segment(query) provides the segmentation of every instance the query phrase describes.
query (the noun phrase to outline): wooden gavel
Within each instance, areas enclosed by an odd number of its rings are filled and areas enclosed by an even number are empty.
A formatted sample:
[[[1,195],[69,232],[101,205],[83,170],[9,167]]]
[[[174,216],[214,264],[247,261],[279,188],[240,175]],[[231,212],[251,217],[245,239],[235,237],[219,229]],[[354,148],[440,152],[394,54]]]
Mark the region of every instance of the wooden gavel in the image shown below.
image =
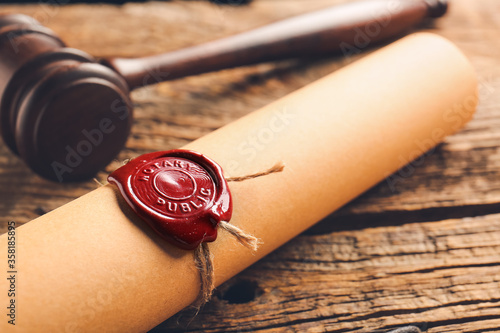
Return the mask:
[[[82,51],[69,48],[51,31],[30,17],[22,15],[0,15],[0,127],[4,141],[12,151],[20,155],[33,171],[46,178],[59,181],[76,181],[90,178],[109,163],[123,147],[131,127],[133,110],[128,91],[145,85],[192,75],[257,63],[290,58],[316,56],[335,53],[347,55],[358,53],[367,46],[398,35],[422,22],[426,18],[440,17],[447,11],[446,0],[379,0],[357,2],[330,8],[280,21],[254,30],[195,46],[159,55],[135,59],[114,58],[97,60]]]

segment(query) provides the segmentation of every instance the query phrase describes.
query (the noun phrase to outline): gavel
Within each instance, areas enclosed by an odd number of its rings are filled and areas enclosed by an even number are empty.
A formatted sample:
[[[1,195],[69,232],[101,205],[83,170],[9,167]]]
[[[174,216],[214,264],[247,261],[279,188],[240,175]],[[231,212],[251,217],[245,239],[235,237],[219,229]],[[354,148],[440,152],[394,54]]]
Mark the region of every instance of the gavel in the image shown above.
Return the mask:
[[[427,19],[443,16],[447,9],[447,0],[376,0],[350,3],[290,18],[256,29],[210,42],[158,55],[132,59],[119,58],[97,59],[82,51],[66,47],[56,34],[28,16],[17,14],[0,16],[0,127],[3,140],[10,149],[21,157],[34,172],[46,178],[57,181],[79,181],[89,179],[111,162],[123,147],[130,131],[133,117],[133,108],[129,94],[131,90],[153,83],[240,66],[285,59],[340,54],[349,55],[361,52],[366,47],[402,34]]]

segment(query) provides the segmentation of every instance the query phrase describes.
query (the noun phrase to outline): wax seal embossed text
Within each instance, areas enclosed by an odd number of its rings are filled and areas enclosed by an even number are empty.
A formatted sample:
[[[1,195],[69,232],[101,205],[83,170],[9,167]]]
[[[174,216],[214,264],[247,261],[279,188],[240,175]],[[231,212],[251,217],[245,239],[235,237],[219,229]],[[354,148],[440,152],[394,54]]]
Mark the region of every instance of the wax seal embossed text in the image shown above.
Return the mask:
[[[186,150],[173,150],[169,151],[153,153],[140,156],[112,173],[108,178],[109,182],[117,185],[125,199],[135,212],[163,237],[179,247],[186,249],[194,249],[202,242],[208,242],[216,239],[218,223],[222,220],[227,221],[231,218],[232,208],[231,198],[227,184],[223,176],[221,168],[213,161],[199,153]]]
[[[183,217],[195,214],[199,211],[203,209],[212,202],[216,190],[214,182],[207,171],[197,164],[183,158],[169,157],[165,157],[153,163],[148,163],[136,172],[131,181],[135,186],[135,191],[140,199],[144,202],[148,202],[152,208],[162,213],[175,217]]]

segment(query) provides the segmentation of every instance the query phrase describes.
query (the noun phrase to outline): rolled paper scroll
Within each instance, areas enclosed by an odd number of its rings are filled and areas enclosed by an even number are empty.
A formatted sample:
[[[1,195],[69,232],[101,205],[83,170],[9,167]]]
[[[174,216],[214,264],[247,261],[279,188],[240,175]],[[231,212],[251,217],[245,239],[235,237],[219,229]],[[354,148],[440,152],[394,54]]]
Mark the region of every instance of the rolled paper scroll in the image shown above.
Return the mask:
[[[272,251],[423,153],[463,126],[472,117],[477,101],[477,83],[473,69],[461,52],[447,40],[431,34],[414,34],[366,57],[184,147],[202,153],[214,160],[223,168],[226,178],[263,171],[280,161],[286,166],[283,172],[241,182],[229,182],[233,200],[233,224],[258,237],[263,243],[255,254],[225,232],[220,231],[217,240],[208,244],[213,257],[216,286],[220,284]],[[148,330],[193,302],[200,292],[200,280],[193,262],[193,252],[177,248],[164,241],[134,214],[114,187],[106,185],[17,229],[17,327],[20,331],[55,332],[135,332]],[[7,304],[7,280],[2,277],[0,285],[2,304]],[[0,258],[7,258],[7,236],[0,237]],[[8,333],[9,325],[5,317],[0,322],[0,331]],[[6,271],[6,259],[2,259],[2,268]]]

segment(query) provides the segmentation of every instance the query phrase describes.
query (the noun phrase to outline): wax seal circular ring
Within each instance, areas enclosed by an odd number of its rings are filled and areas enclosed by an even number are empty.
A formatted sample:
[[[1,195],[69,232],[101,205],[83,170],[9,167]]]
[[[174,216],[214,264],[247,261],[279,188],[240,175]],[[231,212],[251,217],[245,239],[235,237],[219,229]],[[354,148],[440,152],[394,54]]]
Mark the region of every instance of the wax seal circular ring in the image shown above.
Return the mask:
[[[167,240],[184,249],[192,250],[204,242],[214,241],[217,236],[217,227],[220,221],[229,221],[232,214],[232,204],[229,189],[221,168],[216,162],[197,152],[181,149],[146,154],[134,159],[109,175],[108,181],[118,186],[121,193],[131,208],[158,233]]]

